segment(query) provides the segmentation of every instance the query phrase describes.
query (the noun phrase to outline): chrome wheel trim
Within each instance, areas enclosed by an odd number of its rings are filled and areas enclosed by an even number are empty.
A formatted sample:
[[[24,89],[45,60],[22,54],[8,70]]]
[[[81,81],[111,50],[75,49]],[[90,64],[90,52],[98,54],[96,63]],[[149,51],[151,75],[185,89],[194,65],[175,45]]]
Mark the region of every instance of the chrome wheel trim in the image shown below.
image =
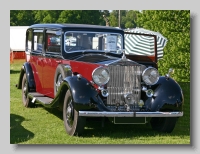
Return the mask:
[[[73,110],[72,101],[71,99],[67,105],[66,110],[66,119],[69,126],[72,127],[74,121],[73,114]]]
[[[55,84],[56,86],[56,92],[57,92],[62,82],[62,75],[60,73],[57,78],[57,80]]]
[[[23,96],[25,101],[27,98],[27,91],[28,93],[27,88],[27,80],[25,80],[23,90]]]

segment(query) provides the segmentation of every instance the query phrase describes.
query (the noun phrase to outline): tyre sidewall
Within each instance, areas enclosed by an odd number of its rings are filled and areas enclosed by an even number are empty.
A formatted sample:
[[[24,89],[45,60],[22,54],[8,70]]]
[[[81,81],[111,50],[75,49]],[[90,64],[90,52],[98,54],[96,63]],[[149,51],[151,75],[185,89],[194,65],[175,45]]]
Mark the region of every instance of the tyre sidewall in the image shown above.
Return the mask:
[[[178,118],[176,117],[155,117],[151,119],[151,123],[152,129],[160,132],[167,133],[171,133],[174,129]]]
[[[33,105],[31,101],[28,97],[28,82],[27,78],[26,73],[24,73],[22,81],[22,102],[24,107],[32,107]],[[24,87],[26,82],[26,84],[27,95],[25,98],[24,94],[25,96],[24,91]]]
[[[72,113],[73,111],[73,123],[71,127],[69,125],[67,121],[66,115],[66,111],[68,104],[70,101],[70,99],[73,100],[71,95],[70,90],[68,90],[65,96],[63,110],[63,115],[64,125],[67,133],[72,136],[75,135],[81,135],[84,129],[85,122],[85,118],[79,116],[78,112],[74,109],[73,109]],[[73,104],[73,101],[72,102]]]

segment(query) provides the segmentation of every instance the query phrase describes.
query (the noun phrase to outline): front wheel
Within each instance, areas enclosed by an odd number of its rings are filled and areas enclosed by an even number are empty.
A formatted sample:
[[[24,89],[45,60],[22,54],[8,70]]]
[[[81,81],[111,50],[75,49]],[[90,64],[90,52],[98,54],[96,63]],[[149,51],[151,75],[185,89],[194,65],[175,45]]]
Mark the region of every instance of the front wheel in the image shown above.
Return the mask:
[[[176,117],[153,117],[150,122],[151,124],[152,129],[157,131],[167,133],[171,133],[175,127],[176,123],[178,118]]]
[[[80,117],[78,113],[74,108],[74,107],[71,94],[69,89],[66,93],[64,101],[63,111],[63,115],[64,125],[67,133],[72,136],[77,135],[81,135],[84,129],[86,119],[84,118],[86,117]]]

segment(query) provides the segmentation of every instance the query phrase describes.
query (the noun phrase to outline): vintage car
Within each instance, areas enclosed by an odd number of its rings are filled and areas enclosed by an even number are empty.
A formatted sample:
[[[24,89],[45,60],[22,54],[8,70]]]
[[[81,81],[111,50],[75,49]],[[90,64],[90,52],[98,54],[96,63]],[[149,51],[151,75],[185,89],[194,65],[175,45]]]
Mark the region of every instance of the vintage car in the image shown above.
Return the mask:
[[[59,108],[63,113],[63,119],[66,132],[70,135],[81,135],[84,131],[86,118],[97,117],[106,119],[115,124],[143,124],[150,123],[153,129],[158,131],[170,133],[174,128],[179,117],[183,116],[182,108],[184,100],[182,90],[178,83],[170,77],[170,72],[166,72],[166,76],[160,76],[158,71],[157,64],[156,47],[154,53],[150,55],[125,55],[125,33],[122,29],[112,27],[95,25],[77,24],[34,24],[29,27],[26,32],[25,51],[26,49],[26,61],[22,66],[17,87],[18,89],[22,89],[22,102],[25,107],[33,107],[38,103],[48,108]],[[72,44],[66,42],[66,40],[73,40]],[[57,38],[52,42],[50,37]],[[133,33],[128,33],[131,35],[138,35]],[[54,42],[59,39],[58,43]]]

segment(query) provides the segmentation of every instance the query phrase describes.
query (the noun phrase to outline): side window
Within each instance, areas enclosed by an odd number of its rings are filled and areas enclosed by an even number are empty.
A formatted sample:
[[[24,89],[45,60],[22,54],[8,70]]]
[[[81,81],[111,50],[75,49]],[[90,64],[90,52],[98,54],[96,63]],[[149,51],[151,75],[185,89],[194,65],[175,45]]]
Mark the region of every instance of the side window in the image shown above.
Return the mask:
[[[29,29],[28,31],[27,29],[26,36],[26,51],[31,52],[32,46],[32,37],[33,39],[32,35],[32,31]]]
[[[41,30],[34,30],[33,34],[34,38],[33,36],[34,44],[33,49],[39,51],[43,52],[42,51],[43,43],[42,44],[43,40],[43,31]]]
[[[46,33],[46,51],[49,52],[53,52],[60,53],[61,51],[61,32],[57,30],[47,30]]]

